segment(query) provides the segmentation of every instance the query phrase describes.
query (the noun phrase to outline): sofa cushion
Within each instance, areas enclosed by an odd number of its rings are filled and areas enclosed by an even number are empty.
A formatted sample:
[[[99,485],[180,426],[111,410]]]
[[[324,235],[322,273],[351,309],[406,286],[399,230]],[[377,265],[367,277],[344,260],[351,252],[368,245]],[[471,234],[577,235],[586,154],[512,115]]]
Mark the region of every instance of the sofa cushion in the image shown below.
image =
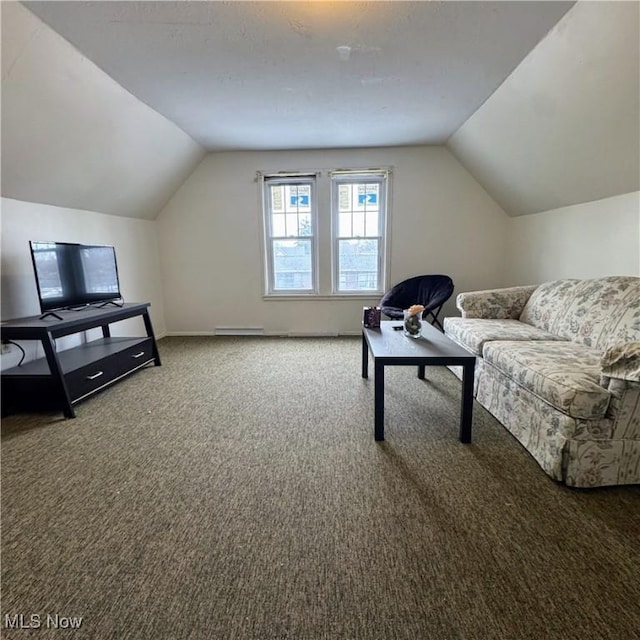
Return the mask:
[[[599,384],[600,374],[600,352],[576,343],[561,341],[539,341],[533,342],[511,341],[486,342],[483,349],[483,358],[522,387],[528,390],[556,409],[577,419],[599,419],[605,416],[610,398],[608,391]]]
[[[475,319],[451,317],[447,317],[444,321],[445,334],[456,342],[478,356],[482,355],[482,350],[485,343],[494,340],[563,340],[560,337],[538,328],[513,319]]]
[[[603,350],[617,342],[629,342],[640,339],[640,278],[631,276],[612,276],[589,280],[560,280],[543,284],[531,295],[522,312],[520,320],[585,346]]]
[[[596,345],[597,349],[605,350],[624,343],[640,343],[640,278],[628,278],[629,286],[621,295],[623,300],[611,314],[609,321],[600,335]]]
[[[519,318],[523,322],[553,333],[557,333],[557,326],[559,319],[565,312],[566,303],[573,299],[573,293],[582,281],[575,279],[565,279],[542,283],[529,297]]]

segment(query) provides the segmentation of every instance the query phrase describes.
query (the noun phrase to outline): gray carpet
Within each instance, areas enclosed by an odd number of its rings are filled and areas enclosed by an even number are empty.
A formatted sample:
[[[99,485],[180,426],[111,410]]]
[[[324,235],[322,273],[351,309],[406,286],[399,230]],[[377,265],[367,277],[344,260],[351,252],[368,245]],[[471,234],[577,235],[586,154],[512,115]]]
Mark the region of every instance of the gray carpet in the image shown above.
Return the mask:
[[[417,380],[415,368],[396,367],[386,370],[386,442],[373,442],[373,381],[360,378],[360,339],[217,338],[164,338],[159,344],[164,366],[146,369],[76,407],[78,418],[66,421],[57,413],[5,417],[2,428],[2,638],[32,638],[274,640],[417,640],[588,640],[640,638],[640,486],[576,491],[551,481],[528,454],[481,406],[474,409],[473,444],[458,442],[460,382],[444,368],[427,368],[427,381]],[[17,614],[40,616],[40,629],[7,629]],[[79,630],[52,629],[54,615],[83,618]]]

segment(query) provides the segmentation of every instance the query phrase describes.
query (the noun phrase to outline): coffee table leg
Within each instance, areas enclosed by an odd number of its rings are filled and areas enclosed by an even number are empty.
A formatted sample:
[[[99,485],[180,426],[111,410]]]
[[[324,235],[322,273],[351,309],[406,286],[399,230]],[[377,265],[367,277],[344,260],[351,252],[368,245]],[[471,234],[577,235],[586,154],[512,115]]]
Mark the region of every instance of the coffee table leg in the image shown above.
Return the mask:
[[[473,395],[474,373],[475,361],[468,365],[463,365],[462,393],[461,410],[460,441],[464,443],[471,443],[472,425]]]
[[[384,364],[374,359],[375,368],[374,371],[375,378],[374,385],[374,403],[375,407],[374,428],[374,437],[376,441],[384,441]]]
[[[422,380],[426,379],[425,378],[425,365],[419,365],[418,368],[418,378]]]
[[[363,331],[362,338],[362,378],[368,378],[368,345]]]

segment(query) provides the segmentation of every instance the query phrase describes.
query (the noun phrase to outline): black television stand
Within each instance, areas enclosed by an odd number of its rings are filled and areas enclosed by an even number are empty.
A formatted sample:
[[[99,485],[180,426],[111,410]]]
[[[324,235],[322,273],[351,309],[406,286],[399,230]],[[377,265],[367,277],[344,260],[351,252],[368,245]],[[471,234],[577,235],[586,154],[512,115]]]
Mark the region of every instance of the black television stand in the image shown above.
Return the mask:
[[[57,311],[54,315],[60,320],[51,322],[37,316],[3,322],[0,326],[0,338],[4,341],[33,340],[42,342],[45,357],[12,368],[2,372],[2,414],[6,415],[17,410],[25,409],[31,411],[43,408],[60,408],[69,419],[75,417],[73,405],[151,363],[157,366],[161,364],[150,317],[148,311],[149,303],[125,303],[114,309],[91,307],[81,314],[68,311]],[[111,337],[110,324],[133,317],[142,317],[147,335],[136,337]],[[55,343],[56,338],[79,333],[98,327],[102,329],[102,338],[98,339],[58,352]]]

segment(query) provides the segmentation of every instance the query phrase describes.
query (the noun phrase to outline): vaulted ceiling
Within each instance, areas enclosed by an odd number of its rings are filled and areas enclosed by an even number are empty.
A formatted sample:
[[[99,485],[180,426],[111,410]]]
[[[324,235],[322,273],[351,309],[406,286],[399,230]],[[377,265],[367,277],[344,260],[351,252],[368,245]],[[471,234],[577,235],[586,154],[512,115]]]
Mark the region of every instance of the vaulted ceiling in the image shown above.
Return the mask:
[[[443,143],[495,90],[574,2],[68,2],[24,2],[25,5],[128,91],[179,126],[208,150],[235,149],[302,149],[383,146]]]
[[[2,196],[132,217],[153,218],[208,151],[445,144],[510,215],[535,212],[640,189],[639,39],[638,2],[590,2],[577,2],[98,2],[2,2]]]
[[[640,190],[640,2],[586,2],[578,3],[556,26],[545,40],[533,50],[495,93],[456,132],[448,142],[448,147],[509,215],[529,214],[592,201]]]

